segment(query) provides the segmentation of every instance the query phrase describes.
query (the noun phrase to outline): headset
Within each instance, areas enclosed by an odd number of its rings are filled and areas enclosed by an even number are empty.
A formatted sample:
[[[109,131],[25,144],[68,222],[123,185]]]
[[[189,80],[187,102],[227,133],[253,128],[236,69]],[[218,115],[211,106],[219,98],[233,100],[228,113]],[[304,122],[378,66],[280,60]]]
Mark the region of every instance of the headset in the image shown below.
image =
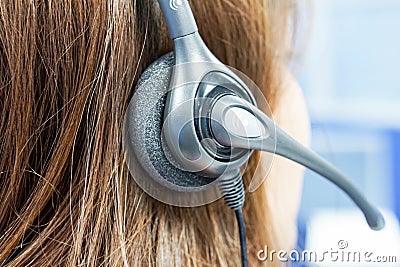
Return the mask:
[[[272,119],[261,110],[254,94],[254,82],[221,63],[209,50],[200,35],[191,9],[187,0],[158,0],[171,38],[174,45],[174,51],[165,55],[154,62],[144,71],[137,84],[125,116],[123,135],[123,141],[128,168],[137,183],[146,193],[164,203],[184,207],[192,207],[207,204],[223,196],[229,207],[235,211],[238,222],[241,246],[242,265],[247,266],[247,252],[243,216],[241,210],[244,203],[244,187],[241,174],[254,149],[279,155],[301,164],[331,181],[346,193],[362,211],[370,228],[374,230],[383,229],[385,222],[383,216],[343,174],[331,164],[314,152],[301,144],[275,124]]]

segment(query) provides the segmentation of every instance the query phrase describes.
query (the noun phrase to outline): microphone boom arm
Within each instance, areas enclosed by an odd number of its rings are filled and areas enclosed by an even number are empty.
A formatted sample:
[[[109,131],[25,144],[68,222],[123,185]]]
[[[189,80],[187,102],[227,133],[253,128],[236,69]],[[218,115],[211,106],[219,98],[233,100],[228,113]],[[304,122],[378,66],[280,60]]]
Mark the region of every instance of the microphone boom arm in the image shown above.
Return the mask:
[[[226,146],[247,149],[254,149],[274,153],[298,163],[308,168],[326,178],[346,193],[362,211],[370,228],[374,230],[379,230],[383,228],[385,224],[384,218],[377,208],[374,207],[357,188],[353,185],[349,179],[330,163],[313,151],[307,148],[293,138],[278,126],[265,114],[255,106],[241,98],[231,95],[225,95],[217,100],[214,104],[211,114],[211,125],[212,131],[217,142]],[[256,122],[258,128],[254,128]]]

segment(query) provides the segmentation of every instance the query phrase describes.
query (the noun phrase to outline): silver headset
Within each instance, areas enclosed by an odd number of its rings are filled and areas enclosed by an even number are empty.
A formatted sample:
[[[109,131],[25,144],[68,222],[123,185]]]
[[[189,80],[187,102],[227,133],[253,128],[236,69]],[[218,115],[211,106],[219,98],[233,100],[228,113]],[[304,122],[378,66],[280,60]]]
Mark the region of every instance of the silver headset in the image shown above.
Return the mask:
[[[247,254],[244,222],[241,210],[244,203],[244,189],[241,171],[254,150],[259,150],[282,156],[303,165],[331,181],[346,193],[362,211],[370,228],[374,230],[383,229],[385,222],[383,216],[340,171],[313,151],[303,146],[275,124],[272,119],[257,107],[255,85],[247,77],[224,65],[213,55],[202,40],[189,4],[187,0],[158,0],[174,45],[174,51],[153,62],[144,72],[139,80],[125,116],[123,137],[128,167],[138,185],[151,196],[165,203],[183,207],[191,207],[206,204],[223,197],[229,207],[235,211],[239,229],[242,260],[242,266],[247,266]]]
[[[276,154],[292,160],[312,170],[331,181],[346,193],[363,212],[371,229],[378,230],[384,226],[384,218],[339,170],[314,152],[300,144],[281,129],[265,114],[258,108],[255,98],[249,88],[249,82],[242,79],[231,69],[220,62],[210,51],[202,40],[189,4],[187,0],[158,0],[174,46],[173,54],[167,54],[155,62],[144,72],[137,85],[126,114],[124,130],[124,145],[127,152],[127,160],[129,168],[141,188],[154,197],[169,204],[181,206],[194,206],[211,202],[221,196],[226,196],[230,183],[237,183],[242,189],[240,170],[246,163],[253,150],[260,150]],[[244,199],[242,194],[236,204],[231,204],[234,208],[242,207]]]

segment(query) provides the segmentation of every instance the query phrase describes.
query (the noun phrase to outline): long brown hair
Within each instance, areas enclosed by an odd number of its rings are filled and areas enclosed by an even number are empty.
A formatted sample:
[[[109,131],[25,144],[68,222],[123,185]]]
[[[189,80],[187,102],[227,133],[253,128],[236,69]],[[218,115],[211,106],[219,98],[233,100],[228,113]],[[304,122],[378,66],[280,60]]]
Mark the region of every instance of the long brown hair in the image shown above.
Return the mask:
[[[158,5],[155,0],[130,1],[70,0],[61,1],[41,0],[1,0],[0,6],[0,265],[17,266],[100,266],[104,265],[117,266],[237,266],[240,261],[239,243],[234,215],[222,201],[198,208],[178,208],[165,205],[149,197],[137,186],[127,170],[121,143],[123,117],[136,83],[142,72],[151,62],[172,49]],[[199,0],[190,2],[203,37],[210,49],[225,63],[247,74],[263,91],[273,108],[274,97],[279,90],[279,66],[287,59],[290,46],[290,21],[293,17],[294,5],[290,0]],[[247,223],[249,257],[254,266],[257,262],[255,253],[266,244],[274,248],[275,230],[269,225],[270,209],[262,186],[257,192],[247,196],[244,213]],[[250,167],[245,179],[248,183],[258,157],[256,153],[250,162]]]

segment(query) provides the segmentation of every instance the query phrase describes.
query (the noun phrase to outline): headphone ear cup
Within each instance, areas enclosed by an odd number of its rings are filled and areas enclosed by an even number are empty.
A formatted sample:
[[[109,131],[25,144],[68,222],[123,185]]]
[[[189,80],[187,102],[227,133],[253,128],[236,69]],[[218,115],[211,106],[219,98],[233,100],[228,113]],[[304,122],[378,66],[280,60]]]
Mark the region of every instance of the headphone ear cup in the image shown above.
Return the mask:
[[[174,63],[174,57],[172,52],[158,59],[147,68],[139,79],[132,98],[129,103],[125,117],[123,135],[124,150],[126,151],[126,159],[130,172],[139,186],[150,195],[159,200],[173,205],[186,206],[195,206],[205,204],[204,201],[210,202],[219,198],[220,196],[216,186],[215,178],[204,177],[193,173],[184,171],[178,168],[167,159],[166,153],[170,153],[167,146],[163,145],[162,136],[163,113],[167,94],[168,93],[171,74]],[[197,192],[197,196],[192,193]]]

